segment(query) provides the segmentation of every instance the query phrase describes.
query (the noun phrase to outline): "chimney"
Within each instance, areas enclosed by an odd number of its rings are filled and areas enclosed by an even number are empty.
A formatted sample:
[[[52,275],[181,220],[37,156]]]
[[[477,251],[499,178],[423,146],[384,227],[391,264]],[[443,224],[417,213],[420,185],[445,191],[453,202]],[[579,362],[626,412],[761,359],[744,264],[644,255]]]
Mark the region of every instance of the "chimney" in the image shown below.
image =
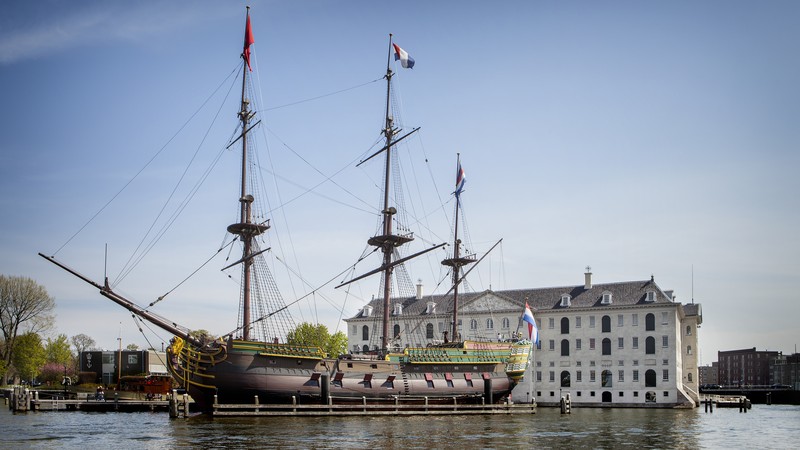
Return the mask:
[[[586,267],[585,278],[585,289],[588,290],[592,289],[592,282],[591,278],[592,274],[590,265]]]
[[[420,300],[421,299],[423,298],[423,286],[422,281],[420,278],[416,286],[416,299]]]

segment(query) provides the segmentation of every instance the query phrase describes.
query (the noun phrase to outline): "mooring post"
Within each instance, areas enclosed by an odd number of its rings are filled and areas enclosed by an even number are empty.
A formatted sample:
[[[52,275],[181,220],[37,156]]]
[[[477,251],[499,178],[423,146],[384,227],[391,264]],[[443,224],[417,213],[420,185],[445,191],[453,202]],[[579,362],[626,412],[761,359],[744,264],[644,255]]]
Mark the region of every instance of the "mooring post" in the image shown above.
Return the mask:
[[[429,404],[428,400],[428,396],[425,396],[424,398],[425,412],[428,412],[428,404]]]
[[[297,400],[296,396],[292,396],[292,403],[293,407],[292,411],[295,412],[297,412],[297,407],[296,409],[297,404]]]
[[[260,411],[259,404],[259,397],[256,393],[256,395],[254,395],[255,408],[255,412],[259,412]]]
[[[184,392],[183,397],[183,414],[184,418],[188,418],[189,414],[189,409],[188,394]]]
[[[484,379],[484,396],[487,404],[493,404],[492,384],[492,380],[491,378],[488,378]]]
[[[327,401],[328,396],[329,398],[329,392],[330,388],[329,379],[330,377],[328,373],[323,373],[320,377],[321,400],[324,405]]]
[[[362,396],[362,400],[363,412],[365,412],[366,414],[367,408],[367,404],[366,397],[364,396]]]

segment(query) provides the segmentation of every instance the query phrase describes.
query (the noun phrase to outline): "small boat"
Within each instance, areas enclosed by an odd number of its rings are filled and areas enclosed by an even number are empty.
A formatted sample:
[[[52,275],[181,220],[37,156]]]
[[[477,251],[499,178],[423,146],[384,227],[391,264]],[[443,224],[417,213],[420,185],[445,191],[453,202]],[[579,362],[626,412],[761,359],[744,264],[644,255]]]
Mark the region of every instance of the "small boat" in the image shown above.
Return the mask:
[[[233,140],[241,146],[241,172],[238,221],[228,226],[226,230],[242,244],[241,258],[227,267],[241,266],[239,319],[235,331],[217,338],[194,335],[188,328],[139,306],[113,289],[106,278],[102,283],[94,281],[50,256],[40,253],[43,257],[98,289],[102,295],[174,336],[167,349],[167,367],[176,383],[187,391],[201,411],[212,412],[215,404],[252,404],[256,398],[259,403],[326,402],[334,397],[337,401],[377,402],[400,398],[429,398],[443,402],[464,399],[499,401],[509,393],[527,366],[530,342],[448,342],[438,346],[405,349],[401,352],[389,352],[388,314],[383,314],[383,346],[375,355],[328,355],[319,347],[287,343],[287,333],[291,327],[286,304],[280,297],[263,255],[270,248],[262,248],[260,239],[270,228],[269,220],[256,220],[259,203],[249,183],[251,151],[249,133],[258,124],[248,98],[250,75],[250,45],[254,42],[248,7],[242,56],[242,96],[237,114],[241,133]],[[383,292],[381,313],[388,311],[393,271],[406,260],[445,245],[441,244],[409,257],[397,258],[397,248],[413,240],[412,234],[398,234],[392,229],[393,217],[397,211],[390,203],[389,186],[393,146],[408,135],[400,137],[393,123],[390,104],[393,71],[390,63],[393,46],[390,35],[386,80],[385,146],[367,159],[380,155],[385,157],[384,175],[386,183],[381,212],[383,219],[382,231],[367,241],[383,253],[383,263],[379,268],[353,279],[349,283],[381,272]],[[475,261],[459,254],[459,240],[456,232],[453,256],[442,263],[453,268],[453,335],[456,339],[457,296],[462,266]]]

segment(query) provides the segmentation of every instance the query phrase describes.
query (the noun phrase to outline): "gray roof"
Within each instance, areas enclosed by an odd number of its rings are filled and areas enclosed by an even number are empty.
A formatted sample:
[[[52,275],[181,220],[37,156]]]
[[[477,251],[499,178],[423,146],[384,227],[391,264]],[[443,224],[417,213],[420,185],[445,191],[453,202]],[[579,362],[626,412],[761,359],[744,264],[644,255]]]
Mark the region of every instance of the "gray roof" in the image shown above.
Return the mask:
[[[484,295],[493,294],[517,305],[522,309],[527,301],[533,311],[599,307],[609,307],[601,304],[603,293],[608,292],[612,294],[612,306],[623,306],[674,303],[670,291],[664,292],[652,278],[648,280],[595,284],[589,290],[583,285],[527,289],[459,293],[459,309]],[[452,293],[445,295],[431,295],[418,299],[414,297],[392,298],[390,302],[390,311],[397,302],[403,302],[403,316],[424,315],[429,302],[436,302],[437,314],[452,311]],[[382,299],[373,299],[369,304],[373,309],[373,315],[382,315]],[[571,307],[561,307],[561,298],[563,294],[571,295]],[[684,305],[691,308],[686,310],[686,314],[699,314],[699,304]],[[646,298],[649,291],[655,292],[655,302],[647,302]],[[362,310],[351,318],[362,318]]]

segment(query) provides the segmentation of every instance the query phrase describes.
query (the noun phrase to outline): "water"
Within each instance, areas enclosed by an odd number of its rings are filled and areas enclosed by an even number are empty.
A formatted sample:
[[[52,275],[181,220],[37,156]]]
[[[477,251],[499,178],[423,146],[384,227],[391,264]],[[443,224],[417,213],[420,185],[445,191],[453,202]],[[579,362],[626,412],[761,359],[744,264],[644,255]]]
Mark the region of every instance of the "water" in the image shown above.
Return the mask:
[[[702,408],[691,410],[574,408],[571,415],[561,415],[558,408],[539,408],[536,415],[368,417],[294,417],[218,418],[198,417],[170,420],[166,413],[108,413],[52,412],[13,414],[5,407],[0,407],[0,448],[7,449],[173,449],[254,449],[259,448],[318,449],[408,449],[451,448],[466,449],[627,448],[708,448],[796,448],[795,437],[800,427],[800,406],[776,405],[754,405],[748,413],[739,413],[737,409],[719,409],[707,414]]]

